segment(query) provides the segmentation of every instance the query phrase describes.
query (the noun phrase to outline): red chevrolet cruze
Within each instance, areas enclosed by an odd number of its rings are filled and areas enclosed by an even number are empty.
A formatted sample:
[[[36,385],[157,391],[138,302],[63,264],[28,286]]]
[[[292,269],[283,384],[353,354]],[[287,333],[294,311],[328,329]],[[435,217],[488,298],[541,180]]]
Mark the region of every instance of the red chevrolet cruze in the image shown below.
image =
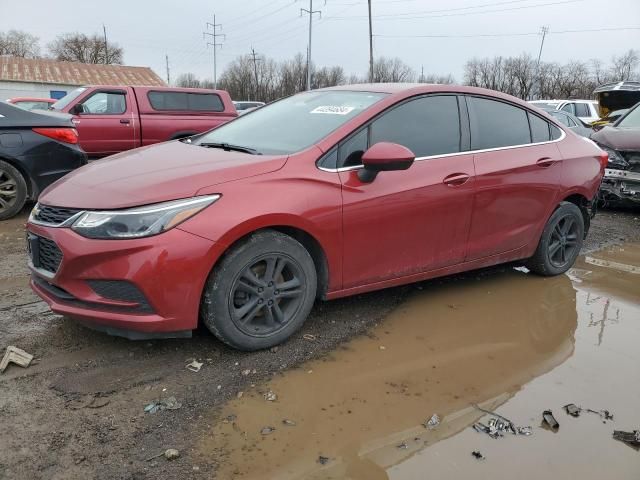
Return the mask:
[[[592,206],[608,156],[590,141],[575,135],[543,112],[511,96],[478,88],[435,85],[380,84],[338,87],[302,93],[268,105],[205,134],[121,153],[74,171],[42,193],[27,226],[33,289],[57,312],[104,331],[133,338],[189,336],[201,320],[223,342],[240,349],[251,350],[273,346],[293,334],[306,319],[316,298],[331,299],[511,261],[522,261],[535,273],[554,276],[570,268],[579,252],[591,218]]]

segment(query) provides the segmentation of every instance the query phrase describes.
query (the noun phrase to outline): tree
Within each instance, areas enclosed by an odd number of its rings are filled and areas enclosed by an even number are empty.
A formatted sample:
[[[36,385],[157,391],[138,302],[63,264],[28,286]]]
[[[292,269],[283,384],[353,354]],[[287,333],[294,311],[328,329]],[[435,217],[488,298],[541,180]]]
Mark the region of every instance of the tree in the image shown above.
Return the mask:
[[[414,81],[416,77],[414,71],[398,57],[393,58],[379,57],[374,60],[373,69],[373,83],[392,82],[410,82]]]
[[[620,57],[614,56],[612,59],[611,76],[614,81],[623,81],[633,79],[639,77],[638,68],[640,64],[640,55],[638,51],[633,49],[631,49]]]
[[[0,55],[7,55],[26,58],[38,58],[40,50],[38,37],[22,31],[15,30],[11,30],[6,33],[0,32]]]
[[[98,64],[123,64],[123,49],[116,44],[111,42],[106,44],[102,36],[96,34],[89,36],[79,33],[67,33],[59,36],[47,46],[51,56],[60,61],[65,61]]]
[[[186,88],[200,88],[202,85],[200,81],[195,74],[191,73],[185,73],[178,76],[175,82],[176,86]]]

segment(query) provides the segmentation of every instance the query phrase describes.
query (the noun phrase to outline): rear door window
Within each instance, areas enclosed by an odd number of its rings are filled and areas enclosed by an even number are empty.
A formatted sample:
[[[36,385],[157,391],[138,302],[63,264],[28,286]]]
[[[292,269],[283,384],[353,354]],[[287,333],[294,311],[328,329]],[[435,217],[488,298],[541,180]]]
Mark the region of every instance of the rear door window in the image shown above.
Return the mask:
[[[586,117],[590,116],[588,105],[583,103],[576,103],[575,106],[575,115],[578,117]]]
[[[159,111],[197,111],[220,112],[224,111],[224,105],[219,95],[211,93],[171,92],[169,91],[150,91],[148,94],[149,101],[153,109]]]
[[[572,103],[568,103],[561,108],[561,110],[572,114],[575,114],[575,110],[574,105],[576,105]]]
[[[524,109],[501,101],[486,98],[469,96],[467,100],[469,109],[472,150],[479,150],[522,145],[531,143],[531,135],[527,113]]]

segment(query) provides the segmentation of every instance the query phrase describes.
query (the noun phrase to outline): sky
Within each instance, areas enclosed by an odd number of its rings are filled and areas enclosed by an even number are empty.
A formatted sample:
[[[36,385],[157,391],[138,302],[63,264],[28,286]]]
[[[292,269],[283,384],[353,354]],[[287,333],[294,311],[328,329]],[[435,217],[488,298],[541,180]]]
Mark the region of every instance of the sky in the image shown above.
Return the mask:
[[[425,74],[452,74],[461,83],[465,61],[473,57],[512,56],[526,52],[537,58],[541,40],[540,28],[549,27],[541,60],[560,62],[598,58],[606,62],[632,48],[640,48],[640,0],[372,0],[374,44],[374,56],[398,56],[419,73],[423,66]],[[102,33],[102,25],[106,26],[109,42],[115,42],[125,49],[124,60],[127,65],[148,66],[166,80],[165,54],[169,56],[169,64],[172,81],[181,73],[192,72],[201,78],[213,78],[213,50],[202,37],[208,22],[221,25],[217,31],[226,35],[217,40],[224,44],[217,51],[218,77],[226,64],[238,56],[249,54],[252,48],[261,56],[281,60],[306,52],[308,41],[308,16],[301,16],[300,8],[309,8],[310,0],[111,0],[107,2],[90,0],[0,0],[0,32],[12,29],[24,30],[39,36],[43,45],[60,34],[69,32]],[[314,0],[312,9],[322,11],[313,18],[312,61],[319,66],[341,64],[347,74],[365,74],[369,65],[367,0]]]

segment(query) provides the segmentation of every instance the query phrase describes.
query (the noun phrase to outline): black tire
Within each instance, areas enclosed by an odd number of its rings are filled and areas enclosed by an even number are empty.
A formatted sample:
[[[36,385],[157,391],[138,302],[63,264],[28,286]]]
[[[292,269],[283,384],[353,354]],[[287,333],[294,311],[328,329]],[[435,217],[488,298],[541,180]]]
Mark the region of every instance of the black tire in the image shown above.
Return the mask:
[[[317,286],[317,276],[313,260],[306,248],[293,238],[273,230],[263,230],[253,234],[231,249],[213,269],[204,290],[200,311],[203,322],[214,335],[229,346],[240,350],[251,351],[272,347],[284,341],[302,326],[314,303]]]
[[[8,219],[19,213],[22,209],[27,199],[28,192],[26,181],[20,172],[9,163],[0,160],[0,220]]]
[[[549,219],[545,227],[534,255],[526,262],[526,266],[534,273],[545,276],[552,276],[562,274],[572,267],[582,247],[584,236],[584,220],[581,210],[575,204],[568,202],[562,202]]]

